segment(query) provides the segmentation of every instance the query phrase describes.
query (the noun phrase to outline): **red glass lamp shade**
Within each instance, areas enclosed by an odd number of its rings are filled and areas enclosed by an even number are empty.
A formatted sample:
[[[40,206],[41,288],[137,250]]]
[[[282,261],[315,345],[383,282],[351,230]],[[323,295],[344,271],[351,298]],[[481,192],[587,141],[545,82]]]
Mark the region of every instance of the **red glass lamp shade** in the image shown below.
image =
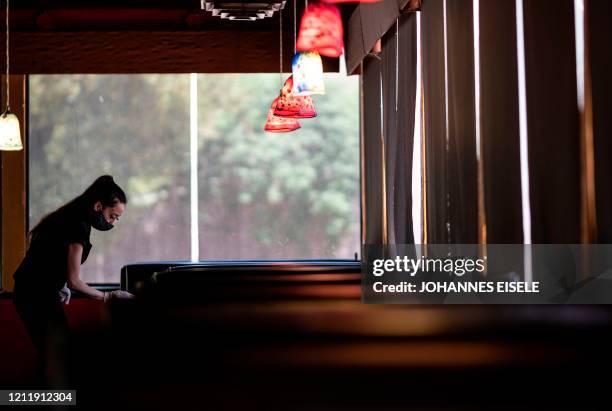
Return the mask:
[[[300,128],[301,127],[298,121],[294,118],[283,117],[275,116],[274,114],[279,98],[277,97],[274,101],[268,113],[267,120],[265,125],[264,130],[268,132],[290,132]]]
[[[343,28],[340,13],[338,7],[332,4],[320,3],[310,3],[306,9],[302,18],[296,46],[298,52],[317,51],[320,55],[330,57],[339,57],[343,51]]]
[[[311,96],[296,96],[293,91],[294,87],[293,80],[293,76],[289,76],[286,80],[280,95],[277,99],[277,103],[274,112],[275,117],[276,116],[298,118],[313,118],[317,115],[312,98]]]

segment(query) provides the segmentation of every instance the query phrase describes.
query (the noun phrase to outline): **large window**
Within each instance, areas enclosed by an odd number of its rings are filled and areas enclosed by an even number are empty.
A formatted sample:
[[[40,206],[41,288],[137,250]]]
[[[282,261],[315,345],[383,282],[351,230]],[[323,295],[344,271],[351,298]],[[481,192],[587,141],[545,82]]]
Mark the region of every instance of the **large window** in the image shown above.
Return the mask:
[[[100,174],[111,174],[127,193],[130,200],[125,213],[114,230],[106,233],[92,231],[92,253],[82,268],[82,277],[89,282],[118,282],[120,268],[129,262],[158,260],[295,259],[352,258],[359,251],[358,78],[326,74],[327,95],[314,97],[319,117],[301,121],[302,129],[288,134],[269,134],[262,131],[270,102],[279,89],[279,76],[264,74],[195,75],[30,75],[29,223],[31,228],[44,215],[79,194]]]

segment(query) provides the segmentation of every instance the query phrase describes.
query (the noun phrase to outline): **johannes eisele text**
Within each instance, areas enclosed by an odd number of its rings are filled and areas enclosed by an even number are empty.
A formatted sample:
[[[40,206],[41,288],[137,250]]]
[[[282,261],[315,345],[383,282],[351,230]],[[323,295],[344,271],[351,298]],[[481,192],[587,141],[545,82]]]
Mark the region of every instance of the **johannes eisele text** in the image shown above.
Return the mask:
[[[417,258],[399,257],[391,259],[376,259],[372,261],[371,275],[378,278],[372,284],[372,290],[376,293],[408,293],[412,294],[421,293],[538,293],[542,290],[540,282],[522,281],[500,281],[468,280],[464,275],[469,274],[485,275],[486,271],[486,258],[431,258],[423,257]],[[421,276],[436,273],[448,274],[448,278],[428,281]],[[391,283],[385,283],[382,277],[389,273],[393,273],[395,282]],[[397,281],[399,273],[407,281]]]

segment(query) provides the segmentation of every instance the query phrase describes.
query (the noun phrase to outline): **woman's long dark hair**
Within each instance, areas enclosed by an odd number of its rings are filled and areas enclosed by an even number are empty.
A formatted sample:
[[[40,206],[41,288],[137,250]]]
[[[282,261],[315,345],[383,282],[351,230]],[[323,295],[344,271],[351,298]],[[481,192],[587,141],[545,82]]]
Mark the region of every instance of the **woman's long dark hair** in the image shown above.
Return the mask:
[[[28,245],[41,232],[56,222],[65,221],[70,217],[85,218],[91,213],[93,205],[99,200],[104,207],[112,207],[119,203],[127,204],[127,197],[123,190],[115,183],[112,176],[108,175],[104,175],[99,177],[80,195],[61,207],[43,217],[35,227],[28,233]]]

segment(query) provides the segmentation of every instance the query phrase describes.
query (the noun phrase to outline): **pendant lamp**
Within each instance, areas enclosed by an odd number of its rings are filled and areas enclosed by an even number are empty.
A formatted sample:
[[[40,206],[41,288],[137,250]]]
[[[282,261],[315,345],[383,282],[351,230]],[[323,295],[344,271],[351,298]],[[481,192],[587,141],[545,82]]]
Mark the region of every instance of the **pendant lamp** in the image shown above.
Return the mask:
[[[297,95],[292,74],[290,75],[285,82],[278,100],[277,107],[274,115],[297,118],[313,118],[317,115],[311,95]],[[297,27],[297,17],[296,0],[293,3],[293,33],[294,55],[294,61],[296,57]]]
[[[292,61],[292,70],[294,86],[293,89],[293,94],[299,96],[303,96],[315,94],[325,94],[325,90],[323,78],[323,68],[320,55],[316,52],[307,52],[301,53],[297,52],[297,40],[296,31],[297,19],[296,4],[297,0],[293,2],[294,8],[294,55]]]
[[[277,104],[273,115],[284,117],[299,118],[311,118],[316,117],[317,114],[313,102],[312,97],[308,96],[297,96],[293,94],[294,87],[293,76],[289,76],[284,85],[280,95],[277,100]]]
[[[315,51],[323,56],[337,58],[342,54],[344,46],[343,41],[343,28],[340,13],[338,7],[332,4],[322,3],[314,3],[307,6],[301,21],[300,30],[297,42],[297,51],[303,52],[310,51]]]
[[[294,83],[294,95],[302,95],[325,94],[325,87],[323,79],[323,69],[321,57],[317,52],[304,52],[295,54],[292,63],[292,68]]]
[[[267,119],[264,128],[265,131],[270,132],[290,132],[300,128],[301,127],[298,121],[294,118],[276,116],[274,113],[277,107],[280,96],[273,101],[270,110],[269,108]],[[281,84],[283,84],[282,79],[283,68],[282,61],[282,48],[283,44],[282,39],[282,8],[279,12],[279,40],[280,44],[279,48],[280,64],[280,76]]]
[[[268,132],[290,132],[300,128],[301,127],[298,121],[294,118],[276,116],[274,113],[276,109],[279,98],[277,97],[273,102],[268,114],[267,120],[265,125],[264,130]]]
[[[9,103],[10,96],[9,89],[9,0],[7,0],[6,7],[6,103],[7,103],[5,111],[0,116],[0,150],[13,151],[21,150],[23,148],[21,140],[19,120],[15,114],[11,113]]]

